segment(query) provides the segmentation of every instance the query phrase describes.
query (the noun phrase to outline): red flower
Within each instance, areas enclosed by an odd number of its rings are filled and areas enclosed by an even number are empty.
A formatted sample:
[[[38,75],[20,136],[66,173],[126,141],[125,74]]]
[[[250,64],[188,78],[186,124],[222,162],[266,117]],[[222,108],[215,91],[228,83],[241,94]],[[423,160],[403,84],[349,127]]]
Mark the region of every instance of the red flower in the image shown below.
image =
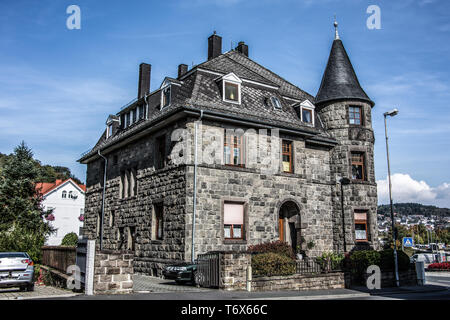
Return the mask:
[[[80,214],[79,219],[78,217],[79,221],[84,221],[84,214]]]
[[[51,213],[49,214],[45,217],[46,219],[46,220],[50,221],[54,221],[55,220],[55,216]]]

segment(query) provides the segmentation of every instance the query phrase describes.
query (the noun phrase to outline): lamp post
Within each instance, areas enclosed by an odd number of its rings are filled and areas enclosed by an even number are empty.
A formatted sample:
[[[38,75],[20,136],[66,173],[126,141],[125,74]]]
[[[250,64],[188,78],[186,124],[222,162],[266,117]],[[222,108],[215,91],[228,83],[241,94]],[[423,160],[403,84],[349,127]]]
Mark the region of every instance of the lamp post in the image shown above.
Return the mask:
[[[392,117],[398,114],[397,108],[392,110],[384,113],[385,134],[386,140],[387,163],[388,167],[389,190],[390,207],[391,215],[392,229],[392,233],[394,245],[394,258],[395,274],[396,286],[398,287],[400,286],[399,282],[398,267],[398,263],[396,243],[396,238],[395,225],[393,208],[392,193],[391,176],[390,172],[389,151],[388,145],[387,124],[387,115]]]
[[[339,182],[341,186],[341,206],[342,216],[343,234],[343,248],[344,254],[347,250],[346,249],[345,225],[344,206],[343,185],[347,185],[350,184],[350,180],[347,178],[344,177],[340,179]]]

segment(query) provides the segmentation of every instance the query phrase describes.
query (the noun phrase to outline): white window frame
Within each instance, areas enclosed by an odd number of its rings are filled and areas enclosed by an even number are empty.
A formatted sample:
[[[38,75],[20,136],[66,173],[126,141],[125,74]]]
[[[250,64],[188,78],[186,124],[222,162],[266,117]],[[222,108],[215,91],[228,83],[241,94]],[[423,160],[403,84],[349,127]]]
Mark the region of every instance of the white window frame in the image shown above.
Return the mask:
[[[160,110],[161,110],[170,106],[172,101],[172,91],[171,84],[172,83],[168,82],[169,83],[162,88],[161,89],[161,99],[160,106],[161,104]],[[170,89],[169,102],[166,106],[163,105],[164,99],[164,94],[167,89]]]
[[[282,110],[282,106],[281,101],[277,98],[279,97],[274,96],[272,96],[268,99],[271,101],[271,105],[272,104],[274,109],[278,110]],[[273,102],[275,101],[279,102],[277,103]]]
[[[241,105],[241,95],[242,97],[241,88],[242,80],[233,73],[229,73],[221,78],[222,82],[222,98],[224,102],[232,103]],[[225,99],[225,89],[226,83],[228,83],[239,86],[238,87],[238,99],[237,101]]]
[[[111,137],[112,135],[113,128],[112,123],[111,123],[107,125],[107,138]]]
[[[301,103],[299,108],[300,114],[300,120],[304,123],[306,124],[314,127],[315,125],[315,106],[308,100],[306,100]],[[303,109],[310,111],[312,116],[311,122],[305,122],[303,119]]]

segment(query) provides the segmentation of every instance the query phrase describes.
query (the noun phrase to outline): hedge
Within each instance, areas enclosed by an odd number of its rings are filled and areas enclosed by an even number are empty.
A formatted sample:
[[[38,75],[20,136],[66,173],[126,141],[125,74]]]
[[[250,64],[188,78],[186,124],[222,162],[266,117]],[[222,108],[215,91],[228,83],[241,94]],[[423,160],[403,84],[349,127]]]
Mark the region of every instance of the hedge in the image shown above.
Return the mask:
[[[270,252],[267,253],[257,254],[252,257],[252,274],[256,276],[283,276],[295,274],[296,270],[296,265],[295,260],[289,257],[282,255]]]

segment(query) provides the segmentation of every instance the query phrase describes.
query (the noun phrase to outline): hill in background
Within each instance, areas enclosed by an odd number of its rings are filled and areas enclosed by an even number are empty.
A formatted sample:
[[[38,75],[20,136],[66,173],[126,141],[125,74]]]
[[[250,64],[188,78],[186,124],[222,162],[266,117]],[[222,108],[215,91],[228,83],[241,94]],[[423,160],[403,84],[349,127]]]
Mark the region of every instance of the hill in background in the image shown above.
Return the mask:
[[[428,205],[424,205],[417,203],[397,203],[393,205],[395,213],[402,215],[423,215],[428,217],[433,215],[434,216],[439,216],[443,217],[450,216],[450,208],[439,208],[435,206]],[[377,211],[379,215],[390,215],[390,205],[379,205]]]

